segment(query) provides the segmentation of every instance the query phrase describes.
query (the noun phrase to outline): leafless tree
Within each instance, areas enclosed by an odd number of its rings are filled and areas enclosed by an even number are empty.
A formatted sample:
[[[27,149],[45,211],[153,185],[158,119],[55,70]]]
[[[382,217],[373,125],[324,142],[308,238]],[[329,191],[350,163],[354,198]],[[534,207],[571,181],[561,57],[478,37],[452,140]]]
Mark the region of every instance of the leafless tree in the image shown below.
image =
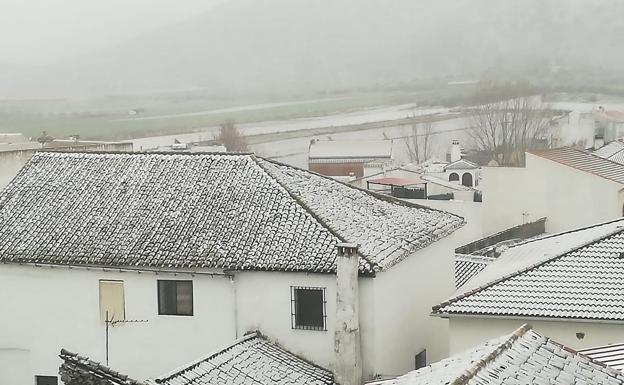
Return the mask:
[[[423,123],[413,123],[404,137],[403,137],[407,152],[410,161],[418,164],[425,161],[431,157],[431,150],[432,122],[425,122]]]
[[[495,102],[487,103],[470,109],[470,123],[471,127],[468,132],[479,150],[489,152],[499,165],[504,166],[523,165],[526,151],[544,146],[554,112],[548,106],[541,103],[537,97],[531,96],[521,96]]]
[[[215,137],[215,141],[216,141],[224,146],[228,152],[248,152],[248,146],[245,137],[240,133],[233,120],[228,120],[221,124],[219,134]]]

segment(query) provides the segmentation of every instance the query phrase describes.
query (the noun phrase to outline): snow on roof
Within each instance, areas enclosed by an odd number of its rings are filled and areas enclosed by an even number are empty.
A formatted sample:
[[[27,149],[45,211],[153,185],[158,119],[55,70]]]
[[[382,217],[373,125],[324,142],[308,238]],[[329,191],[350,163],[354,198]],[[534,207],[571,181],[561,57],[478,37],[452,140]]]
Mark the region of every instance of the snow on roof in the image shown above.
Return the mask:
[[[608,384],[622,384],[624,380],[622,373],[590,359],[542,335],[525,325],[518,329],[513,334],[488,341],[472,349],[406,374],[387,383],[395,385],[436,385],[459,384],[475,385],[480,384],[500,385],[505,384],[585,384],[589,385]]]
[[[451,163],[450,163],[445,166],[444,165],[444,170],[456,170],[477,169],[481,167],[477,164],[468,160],[464,159],[460,159],[456,161]]]
[[[417,176],[413,178],[389,177],[381,178],[377,179],[373,179],[367,180],[368,183],[384,185],[395,186],[404,186],[421,185],[427,183]]]
[[[100,383],[110,385],[144,385],[141,383],[132,379],[125,375],[121,374],[98,362],[90,360],[88,357],[84,357],[66,350],[62,349],[59,356],[63,361],[59,369],[62,379],[65,384],[76,385]]]
[[[561,147],[563,148],[529,151],[528,153],[559,163],[578,170],[593,174],[600,177],[611,180],[624,185],[624,164],[617,163],[601,157],[597,155],[569,147]]]
[[[349,158],[370,160],[375,159],[386,158],[390,159],[392,155],[392,140],[316,140],[310,144],[309,155],[309,160],[320,159],[349,159]]]
[[[613,141],[595,151],[592,152],[593,154],[612,161],[622,164],[624,164],[624,143],[620,140],[616,140],[618,141]]]
[[[618,152],[624,150],[624,143],[620,140],[609,142],[609,143],[592,152],[593,154],[599,156],[603,158],[609,158]]]
[[[624,342],[619,344],[614,344],[580,350],[578,352],[584,355],[595,361],[600,362],[612,368],[621,372],[624,371]]]
[[[38,152],[0,194],[0,262],[76,265],[155,267],[160,268],[211,268],[235,270],[299,271],[329,273],[335,272],[336,244],[345,241],[361,244],[360,272],[370,274],[393,265],[412,253],[448,235],[465,222],[458,216],[371,193],[316,174],[245,154],[110,153]]]
[[[527,241],[511,247],[458,290],[452,298],[433,308],[434,314],[445,316],[464,314],[492,316],[540,317],[603,320],[624,320],[624,303],[621,299],[621,294],[624,290],[624,258],[619,257],[624,254],[624,218],[584,228]]]
[[[458,288],[465,284],[468,280],[483,270],[490,263],[495,260],[495,258],[484,256],[460,254],[455,254],[455,287]]]
[[[473,189],[458,183],[454,183],[438,177],[428,174],[424,174],[420,177],[425,181],[442,186],[456,191],[469,191]]]
[[[165,375],[159,377],[153,380],[156,384],[167,385],[215,385],[219,384],[238,385],[254,384],[261,385],[334,385],[334,378],[331,372],[306,361],[289,352],[278,345],[269,341],[258,333],[253,333],[216,352]]]

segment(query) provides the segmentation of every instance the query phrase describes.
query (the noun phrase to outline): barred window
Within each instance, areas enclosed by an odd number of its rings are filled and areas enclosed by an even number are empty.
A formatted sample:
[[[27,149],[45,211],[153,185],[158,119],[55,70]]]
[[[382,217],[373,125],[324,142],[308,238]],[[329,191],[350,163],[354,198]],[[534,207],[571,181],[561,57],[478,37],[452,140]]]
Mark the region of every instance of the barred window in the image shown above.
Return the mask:
[[[291,289],[291,318],[292,328],[296,329],[317,330],[326,330],[326,307],[325,288],[311,287],[293,287]]]

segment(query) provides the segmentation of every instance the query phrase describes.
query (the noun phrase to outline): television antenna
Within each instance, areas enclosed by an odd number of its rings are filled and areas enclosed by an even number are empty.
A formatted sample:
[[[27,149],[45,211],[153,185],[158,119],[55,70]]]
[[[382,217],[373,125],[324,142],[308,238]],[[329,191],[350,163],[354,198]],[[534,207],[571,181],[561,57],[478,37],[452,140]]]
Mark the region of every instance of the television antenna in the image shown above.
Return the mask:
[[[106,366],[110,365],[109,364],[109,328],[121,323],[147,323],[149,320],[115,320],[113,316],[113,318],[109,319],[109,313],[110,312],[106,311],[105,324],[105,348]]]

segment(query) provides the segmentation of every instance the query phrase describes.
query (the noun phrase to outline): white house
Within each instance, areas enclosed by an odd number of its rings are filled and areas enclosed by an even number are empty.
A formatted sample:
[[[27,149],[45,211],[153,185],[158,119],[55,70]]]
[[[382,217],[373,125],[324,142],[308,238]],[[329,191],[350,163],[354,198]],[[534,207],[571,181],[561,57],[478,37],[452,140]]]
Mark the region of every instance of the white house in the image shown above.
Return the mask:
[[[624,341],[624,254],[624,218],[523,242],[511,247],[462,286],[452,297],[433,308],[433,315],[448,319],[450,323],[450,352],[455,353],[528,322],[562,343],[575,349],[582,349]]]
[[[589,385],[620,384],[624,382],[624,375],[618,371],[575,351],[569,347],[536,331],[527,325],[523,325],[512,333],[480,343],[458,354],[390,381],[383,382],[384,385],[435,385],[458,384],[489,384],[493,385],[514,384],[585,384]]]
[[[624,210],[624,165],[611,161],[581,150],[566,147],[557,149],[541,150],[526,153],[526,167],[484,167],[482,188],[484,205],[483,227],[485,233],[489,234],[543,217],[547,218],[546,232],[557,232],[621,217]]]
[[[60,364],[56,355],[62,347],[88,355],[140,379],[184,364],[243,336],[247,331],[258,330],[294,354],[336,372],[349,365],[334,360],[335,340],[345,338],[343,346],[354,350],[342,356],[360,363],[362,379],[400,374],[414,368],[415,356],[421,363],[444,358],[448,352],[448,323],[429,316],[431,307],[454,291],[453,249],[465,241],[461,238],[462,217],[368,192],[307,171],[244,154],[82,153],[38,152],[0,194],[0,302],[5,317],[0,317],[0,363],[11,370],[0,371],[0,383],[37,384],[35,376],[54,377]],[[356,254],[352,271],[336,276],[339,261]],[[353,315],[343,308],[346,297],[360,302]],[[335,325],[354,325],[360,337],[342,331]],[[337,253],[337,245],[348,241],[360,245],[343,249]],[[337,301],[338,287],[342,287],[342,301]]]

